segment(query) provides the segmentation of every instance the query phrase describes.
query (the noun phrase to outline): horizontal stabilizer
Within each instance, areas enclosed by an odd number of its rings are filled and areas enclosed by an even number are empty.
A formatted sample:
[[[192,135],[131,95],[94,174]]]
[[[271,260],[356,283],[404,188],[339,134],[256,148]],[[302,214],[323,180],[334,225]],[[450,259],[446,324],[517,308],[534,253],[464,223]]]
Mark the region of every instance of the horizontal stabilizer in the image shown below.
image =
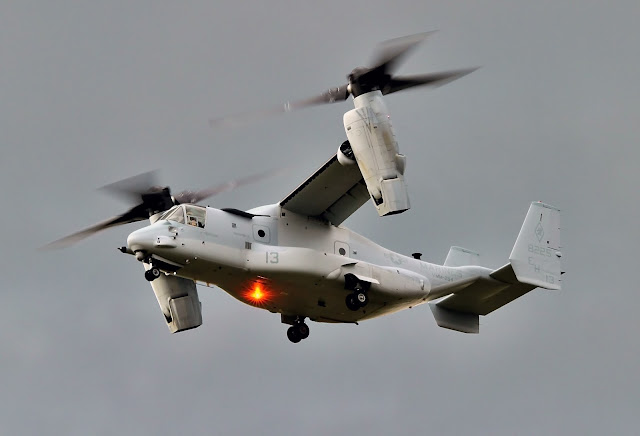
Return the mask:
[[[461,247],[453,246],[450,249],[445,261],[444,266],[454,267],[465,266],[475,266],[479,265],[479,254],[470,250]]]
[[[485,315],[524,295],[535,288],[536,286],[518,282],[512,269],[510,264],[507,265],[491,273],[489,278],[480,278],[463,289],[441,300],[436,303],[439,308],[446,309],[452,311],[480,315]]]
[[[465,333],[472,333],[476,334],[479,333],[479,315],[471,313],[460,312],[443,308],[433,303],[428,303],[431,309],[438,326],[449,329]]]

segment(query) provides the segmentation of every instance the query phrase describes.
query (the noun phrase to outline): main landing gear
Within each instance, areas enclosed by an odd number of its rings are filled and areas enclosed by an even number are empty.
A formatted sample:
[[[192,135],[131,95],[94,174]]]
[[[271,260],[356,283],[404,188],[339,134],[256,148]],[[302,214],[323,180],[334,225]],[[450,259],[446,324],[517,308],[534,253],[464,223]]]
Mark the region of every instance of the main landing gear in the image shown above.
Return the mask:
[[[369,301],[369,297],[367,292],[371,284],[367,282],[361,281],[353,274],[347,274],[345,277],[345,289],[353,291],[353,292],[347,295],[345,301],[347,308],[353,311],[357,311],[367,305]]]
[[[369,298],[366,292],[362,289],[357,289],[352,293],[347,295],[345,302],[348,308],[353,311],[356,311],[366,306],[369,302]]]
[[[305,323],[303,318],[298,318],[291,327],[288,328],[287,332],[287,336],[289,340],[293,343],[297,343],[304,339],[308,338],[309,334],[310,334],[310,330],[307,324]]]

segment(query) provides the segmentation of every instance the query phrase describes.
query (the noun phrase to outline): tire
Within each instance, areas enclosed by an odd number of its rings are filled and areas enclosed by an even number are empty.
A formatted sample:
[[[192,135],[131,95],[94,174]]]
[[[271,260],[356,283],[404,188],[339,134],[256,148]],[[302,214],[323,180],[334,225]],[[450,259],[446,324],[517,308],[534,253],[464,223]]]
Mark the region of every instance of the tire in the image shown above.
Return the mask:
[[[310,330],[307,324],[303,323],[300,323],[296,325],[297,331],[298,336],[302,339],[305,339],[309,337],[310,331]]]
[[[355,311],[359,310],[361,306],[360,305],[357,299],[355,294],[352,293],[347,295],[346,300],[345,300],[347,308],[353,311]]]
[[[161,274],[160,270],[156,268],[152,268],[146,271],[145,272],[145,279],[150,282],[158,278]]]
[[[368,295],[364,292],[357,292],[355,295],[356,300],[358,303],[360,307],[365,307],[368,303],[369,299]]]
[[[301,341],[302,339],[299,334],[298,329],[294,326],[288,328],[287,332],[287,336],[289,340],[293,343],[297,343]]]

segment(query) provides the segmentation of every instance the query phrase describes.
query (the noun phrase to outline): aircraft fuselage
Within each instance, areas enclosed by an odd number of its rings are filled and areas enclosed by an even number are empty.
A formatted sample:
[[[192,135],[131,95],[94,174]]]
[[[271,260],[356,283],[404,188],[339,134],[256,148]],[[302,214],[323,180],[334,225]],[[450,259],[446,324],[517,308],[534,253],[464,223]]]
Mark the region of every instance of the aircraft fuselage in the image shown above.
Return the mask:
[[[481,277],[491,281],[488,268],[470,266],[449,267],[432,264],[388,250],[347,228],[293,213],[275,204],[254,209],[245,214],[206,207],[206,224],[204,228],[166,220],[160,220],[131,234],[127,240],[131,252],[144,253],[146,261],[165,266],[165,272],[203,284],[217,286],[244,303],[289,317],[303,317],[322,322],[356,322],[401,310],[444,296],[462,288]],[[350,292],[349,283],[359,283],[366,286],[368,297],[366,306],[354,310],[347,307],[344,300]]]

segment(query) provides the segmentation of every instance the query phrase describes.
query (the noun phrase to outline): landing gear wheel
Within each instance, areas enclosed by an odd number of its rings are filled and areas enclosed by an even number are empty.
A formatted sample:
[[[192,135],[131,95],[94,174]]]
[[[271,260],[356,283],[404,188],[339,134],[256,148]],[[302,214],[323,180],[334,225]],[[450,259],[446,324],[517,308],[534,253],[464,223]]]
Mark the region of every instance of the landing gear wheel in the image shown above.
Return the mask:
[[[145,272],[145,278],[150,282],[160,277],[161,273],[161,272],[157,267],[153,267],[146,271]]]
[[[358,302],[360,307],[365,307],[368,303],[369,299],[368,295],[364,292],[360,291],[355,293],[355,297]]]
[[[348,308],[353,311],[356,311],[363,307],[364,307],[368,304],[369,298],[365,291],[360,290],[353,293],[347,295],[345,302]]]
[[[300,338],[301,339],[305,339],[309,337],[310,331],[308,325],[303,322],[299,323],[294,326],[297,330],[297,333]]]
[[[346,300],[345,300],[347,308],[353,311],[356,311],[360,309],[360,304],[356,296],[357,295],[352,293],[347,295]]]
[[[298,330],[297,326],[292,326],[287,329],[287,336],[289,340],[293,343],[297,343],[301,341],[302,339]]]

